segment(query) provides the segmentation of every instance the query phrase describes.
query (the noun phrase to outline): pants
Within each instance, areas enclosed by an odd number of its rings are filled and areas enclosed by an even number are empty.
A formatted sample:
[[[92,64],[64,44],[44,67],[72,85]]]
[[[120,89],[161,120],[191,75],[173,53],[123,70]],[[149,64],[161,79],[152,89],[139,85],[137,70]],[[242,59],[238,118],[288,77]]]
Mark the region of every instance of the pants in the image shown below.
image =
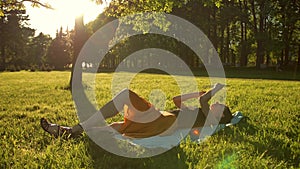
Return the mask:
[[[156,110],[154,106],[149,102],[142,98],[132,91],[128,89],[125,89],[120,92],[110,101],[106,104],[97,112],[93,115],[87,120],[80,124],[84,127],[99,127],[104,125],[105,123],[105,119],[112,117],[116,115],[123,110],[124,110],[124,120],[128,119],[135,122],[144,123],[150,122],[154,120],[160,116],[161,114],[160,112]]]

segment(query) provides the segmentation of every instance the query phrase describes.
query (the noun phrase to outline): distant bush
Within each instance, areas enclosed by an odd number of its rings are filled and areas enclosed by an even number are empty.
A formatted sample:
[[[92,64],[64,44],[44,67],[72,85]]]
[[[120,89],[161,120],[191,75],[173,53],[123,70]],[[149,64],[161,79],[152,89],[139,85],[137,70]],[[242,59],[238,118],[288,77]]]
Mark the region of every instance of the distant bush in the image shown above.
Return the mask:
[[[54,70],[54,67],[47,64],[46,65],[42,65],[41,67],[41,71],[49,71],[47,72]]]
[[[8,66],[7,66],[5,70],[10,72],[14,72],[19,71],[21,70],[20,66],[10,65]]]
[[[38,65],[34,64],[32,65],[30,65],[29,71],[32,72],[34,72],[38,70]]]

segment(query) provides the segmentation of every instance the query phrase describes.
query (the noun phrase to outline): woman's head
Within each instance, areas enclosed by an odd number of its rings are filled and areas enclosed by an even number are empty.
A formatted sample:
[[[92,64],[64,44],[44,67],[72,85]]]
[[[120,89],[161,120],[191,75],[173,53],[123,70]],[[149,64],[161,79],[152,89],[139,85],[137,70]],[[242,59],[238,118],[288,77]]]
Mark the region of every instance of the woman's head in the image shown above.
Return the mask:
[[[211,113],[212,113],[218,118],[220,118],[221,115],[221,118],[219,123],[224,124],[229,123],[231,121],[232,117],[233,117],[231,112],[229,108],[230,107],[228,107],[223,104],[221,104],[217,102],[217,103],[212,104],[210,107],[210,109]],[[221,112],[223,113],[220,113]]]

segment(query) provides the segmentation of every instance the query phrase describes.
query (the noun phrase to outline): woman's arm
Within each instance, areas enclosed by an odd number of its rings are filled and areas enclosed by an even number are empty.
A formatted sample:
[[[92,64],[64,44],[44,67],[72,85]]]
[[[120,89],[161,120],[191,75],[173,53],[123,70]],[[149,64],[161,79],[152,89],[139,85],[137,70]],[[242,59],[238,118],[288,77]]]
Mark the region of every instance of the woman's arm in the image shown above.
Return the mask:
[[[180,95],[173,97],[173,101],[175,105],[179,108],[186,108],[187,106],[183,104],[184,101],[194,98],[198,98],[202,95],[205,94],[205,91],[200,91],[202,92],[197,92],[191,93]]]
[[[218,83],[217,82],[213,88],[204,94],[199,98],[199,101],[201,106],[202,112],[203,112],[205,116],[207,116],[209,112],[209,106],[208,101],[220,90],[226,85]]]

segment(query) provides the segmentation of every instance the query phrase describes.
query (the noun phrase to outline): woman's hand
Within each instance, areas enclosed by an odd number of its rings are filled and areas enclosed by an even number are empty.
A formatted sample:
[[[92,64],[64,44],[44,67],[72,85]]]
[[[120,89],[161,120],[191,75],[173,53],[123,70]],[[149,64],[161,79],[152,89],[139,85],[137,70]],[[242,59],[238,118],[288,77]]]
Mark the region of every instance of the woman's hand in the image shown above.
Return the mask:
[[[221,90],[225,85],[220,83],[216,83],[213,88],[219,90]]]
[[[209,111],[209,107],[210,107],[209,103],[208,103],[211,98],[220,90],[226,85],[220,83],[216,83],[213,88],[204,94],[200,96],[199,101],[201,106],[202,112],[206,115],[204,116],[208,116]]]
[[[173,97],[173,101],[176,106],[176,107],[181,108],[187,108],[186,104],[185,106],[183,102],[190,99],[202,97],[201,96],[206,93],[205,91],[201,91],[199,92],[190,93],[186,94],[180,95]]]

